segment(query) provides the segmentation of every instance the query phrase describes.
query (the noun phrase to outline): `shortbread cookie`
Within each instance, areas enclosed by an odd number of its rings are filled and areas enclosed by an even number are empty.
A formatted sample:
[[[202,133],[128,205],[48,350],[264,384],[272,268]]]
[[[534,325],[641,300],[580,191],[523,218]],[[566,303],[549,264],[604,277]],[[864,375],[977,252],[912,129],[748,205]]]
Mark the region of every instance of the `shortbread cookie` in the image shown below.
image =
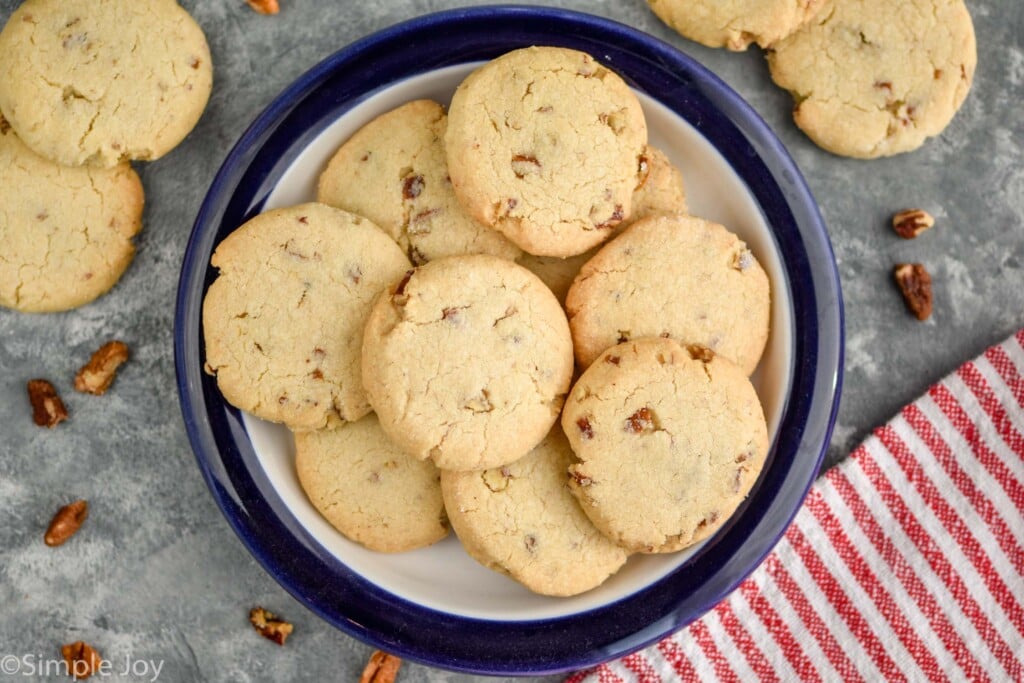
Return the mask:
[[[640,185],[634,191],[632,200],[633,212],[631,216],[612,229],[612,236],[616,235],[637,220],[656,213],[669,212],[687,213],[685,188],[681,173],[661,150],[648,145],[641,159]],[[570,286],[583,265],[599,251],[600,245],[580,255],[564,258],[524,254],[518,262],[538,276],[555,294],[559,301],[563,302]]]
[[[87,164],[109,167],[127,159],[156,159],[175,147],[196,124],[208,100],[212,83],[211,57],[203,32],[185,10],[172,0],[26,0],[10,17],[0,36],[0,110],[27,146],[43,156],[65,165]]]
[[[746,50],[753,41],[763,47],[768,47],[791,33],[814,17],[826,0],[647,0],[654,13],[664,22],[684,37],[711,47],[724,47],[736,51]]]
[[[973,23],[963,0],[909,0],[901,3],[884,0],[829,0],[819,18],[774,46],[767,56],[772,76],[776,83],[791,92],[795,99],[794,118],[798,126],[818,145],[836,154],[862,158],[888,156],[917,149],[927,138],[941,133],[962,104],[972,84],[977,60]]]
[[[598,586],[625,563],[629,553],[599,532],[584,513],[568,487],[567,470],[575,459],[560,426],[556,425],[545,439],[530,453],[508,465],[480,472],[442,472],[441,485],[451,524],[467,552],[482,565],[509,576],[536,593],[557,596],[576,595]]]
[[[266,212],[248,221],[220,243],[210,262],[221,271],[205,295],[203,314],[207,371],[216,375],[220,391],[231,404],[266,420],[282,422],[294,430],[317,429],[359,419],[371,411],[361,384],[360,355],[364,323],[375,298],[385,287],[399,280],[411,266],[398,246],[373,223],[361,217],[320,204],[311,203]]]
[[[371,414],[359,420],[331,429],[295,433],[296,469],[300,483],[313,505],[337,530],[350,539],[372,550],[384,552],[401,552],[430,545],[447,536],[448,528],[440,484],[440,472],[433,464],[411,458],[391,443],[380,429],[376,416]]]
[[[639,160],[647,140],[646,123],[638,100],[621,78],[585,53],[561,48],[533,47],[510,52],[477,69],[459,86],[451,102],[445,142],[449,170],[457,197],[478,221],[497,228],[527,252],[536,255],[565,257],[580,254],[609,238],[610,230],[631,214],[632,193],[638,184]]]
[[[382,428],[394,442],[420,460],[430,457],[440,468],[460,470],[483,469],[504,465],[526,454],[544,438],[560,411],[573,371],[572,347],[566,318],[557,300],[538,278],[518,264],[487,255],[441,258],[420,267],[385,292],[375,304],[367,322],[362,355],[363,382]]]
[[[441,105],[429,100],[417,100],[381,115],[359,130],[338,149],[319,179],[318,201],[368,217],[392,236],[406,252],[415,266],[444,256],[483,253],[509,259],[516,259],[522,252],[499,232],[470,218],[456,199],[447,170],[443,142],[447,118]]]
[[[618,345],[605,352],[580,378],[569,393],[561,424],[580,463],[570,466],[570,488],[593,523],[612,540],[633,551],[651,553],[677,551],[707,537],[722,526],[748,494],[762,469],[768,447],[767,427],[758,397],[742,369],[700,346],[683,347],[671,339],[647,338]]]
[[[614,344],[641,337],[668,337],[685,344],[700,344],[735,362],[748,375],[754,371],[763,352],[769,331],[770,295],[768,278],[752,253],[740,239],[720,225],[702,219],[675,214],[651,216],[632,225],[584,265],[565,298],[578,363],[585,368],[606,349]]]
[[[140,179],[126,162],[108,169],[64,167],[42,158],[26,147],[0,116],[0,245],[0,305],[24,311],[41,312],[67,310],[90,302],[111,288],[130,264],[134,254],[132,239],[141,228],[144,195]]]

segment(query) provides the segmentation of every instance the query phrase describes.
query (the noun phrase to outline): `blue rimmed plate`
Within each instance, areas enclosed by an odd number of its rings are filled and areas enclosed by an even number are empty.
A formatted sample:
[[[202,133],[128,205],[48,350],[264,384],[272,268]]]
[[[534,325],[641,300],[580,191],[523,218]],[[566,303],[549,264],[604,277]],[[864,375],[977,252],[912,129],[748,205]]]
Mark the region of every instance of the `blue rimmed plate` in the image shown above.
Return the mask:
[[[730,592],[770,551],[798,509],[817,472],[829,440],[839,397],[843,342],[841,297],[833,253],[813,198],[784,148],[754,111],[714,75],[672,47],[629,27],[593,16],[556,9],[502,6],[455,10],[422,17],[379,32],[336,53],[297,80],[258,117],[229,154],[203,203],[187,248],[179,286],[175,344],[179,390],[187,431],[206,481],[233,528],[255,557],[285,588],[326,621],[375,646],[424,663],[461,671],[494,674],[545,674],[584,667],[633,651],[694,620]],[[683,170],[691,212],[725,224],[744,238],[767,270],[773,286],[772,335],[754,381],[765,407],[773,443],[766,468],[749,499],[718,534],[700,547],[672,555],[635,557],[602,587],[568,600],[538,596],[472,562],[453,538],[429,548],[398,555],[375,554],[345,540],[317,515],[298,487],[288,431],[242,414],[225,403],[213,379],[203,374],[202,298],[216,274],[208,263],[216,243],[260,210],[315,199],[315,180],[338,144],[375,116],[412,99],[429,97],[446,104],[459,81],[479,62],[526,45],[557,45],[586,51],[622,75],[639,94],[653,141]]]

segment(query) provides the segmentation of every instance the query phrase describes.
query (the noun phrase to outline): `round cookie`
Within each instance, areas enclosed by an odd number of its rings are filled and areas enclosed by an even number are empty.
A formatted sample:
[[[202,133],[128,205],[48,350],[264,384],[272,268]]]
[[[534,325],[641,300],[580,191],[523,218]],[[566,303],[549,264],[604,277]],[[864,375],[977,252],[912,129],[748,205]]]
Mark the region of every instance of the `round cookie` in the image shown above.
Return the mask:
[[[641,171],[640,184],[634,191],[632,200],[633,214],[611,230],[613,237],[637,220],[656,213],[669,212],[687,213],[685,189],[681,173],[661,150],[648,144],[641,158],[640,167]],[[518,262],[535,274],[553,291],[560,302],[564,302],[569,288],[582,266],[599,251],[600,245],[580,255],[565,258],[538,256],[524,254]]]
[[[363,383],[385,433],[406,452],[420,459],[431,458],[441,469],[474,470],[502,466],[526,454],[542,440],[557,419],[573,370],[572,345],[566,318],[557,300],[538,278],[518,264],[487,255],[442,258],[419,267],[379,298],[369,316],[364,337],[362,361]]]
[[[260,418],[285,424],[294,430],[318,429],[361,418],[371,410],[361,383],[360,356],[364,323],[376,296],[387,286],[399,280],[411,266],[397,245],[369,220],[321,204],[311,203],[266,212],[253,218],[220,242],[210,261],[221,272],[205,294],[203,313],[207,371],[216,376],[219,388],[229,403]]]
[[[566,303],[578,363],[585,369],[606,349],[620,342],[641,337],[670,337],[684,344],[700,344],[735,362],[748,375],[754,371],[763,352],[769,331],[770,289],[766,274],[742,241],[720,225],[696,217],[663,214],[649,217],[632,225],[584,265],[567,294]]]
[[[65,165],[87,164],[108,167],[129,159],[156,159],[175,147],[196,124],[208,100],[212,84],[211,57],[203,32],[185,10],[171,0],[26,0],[10,17],[0,36],[0,110],[27,146],[43,156]]]
[[[67,310],[92,301],[110,289],[128,267],[134,255],[133,237],[140,231],[144,198],[143,188],[137,175],[126,162],[108,169],[63,167],[38,156],[20,141],[4,119],[0,117],[0,233],[0,305],[23,311],[44,312]]]
[[[566,257],[580,254],[609,238],[610,230],[631,214],[632,193],[638,183],[639,160],[647,140],[646,122],[638,100],[622,79],[584,53],[562,48],[532,47],[509,52],[477,69],[457,88],[451,103],[445,142],[448,166],[456,195],[469,213],[480,222],[498,229],[524,250],[534,255]]]
[[[814,17],[826,0],[646,0],[653,12],[665,23],[684,37],[713,48],[724,47],[736,51],[744,51],[753,41],[765,48],[788,35]]]
[[[794,94],[794,121],[816,144],[836,154],[861,158],[888,156],[910,151],[944,130],[966,97],[972,82],[977,60],[974,28],[963,0],[913,0],[899,3],[882,0],[846,0],[828,3],[816,20],[775,45],[767,56],[773,81]]]
[[[621,344],[606,351],[578,380],[567,399],[561,424],[580,463],[570,466],[570,487],[587,515],[605,535],[629,550],[648,553],[674,552],[705,538],[721,527],[748,494],[762,469],[768,448],[767,428],[759,399],[745,374],[735,365],[700,346],[683,347],[671,339],[647,338]]]
[[[508,259],[516,259],[522,252],[497,231],[470,218],[456,199],[448,174],[443,143],[447,118],[441,105],[429,100],[416,100],[381,115],[360,129],[337,150],[319,180],[318,201],[367,217],[391,235],[406,252],[415,266],[444,256],[484,253]]]
[[[341,425],[337,428],[296,433],[296,468],[300,484],[315,508],[340,532],[348,538],[374,551],[401,552],[431,545],[448,535],[448,526],[441,491],[439,470],[432,464],[409,457],[390,442],[381,430],[376,416],[371,414],[357,421]]]
[[[509,576],[536,593],[555,596],[576,595],[598,586],[625,563],[628,553],[600,533],[589,520],[568,488],[566,470],[575,459],[561,428],[556,425],[545,439],[530,453],[508,465],[480,472],[441,471],[441,487],[452,526],[467,552],[482,565]]]

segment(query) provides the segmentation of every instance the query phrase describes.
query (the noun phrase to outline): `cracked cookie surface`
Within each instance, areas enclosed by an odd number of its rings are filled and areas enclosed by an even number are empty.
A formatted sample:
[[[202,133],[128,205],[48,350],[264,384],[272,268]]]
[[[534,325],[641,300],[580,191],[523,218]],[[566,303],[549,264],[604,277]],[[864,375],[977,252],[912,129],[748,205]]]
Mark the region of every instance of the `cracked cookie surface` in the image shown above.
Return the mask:
[[[342,534],[368,548],[380,552],[401,552],[431,545],[448,535],[448,527],[441,491],[440,472],[432,463],[413,459],[390,442],[381,430],[376,416],[372,413],[358,421],[341,425],[336,428],[295,433],[296,468],[300,484],[315,508]]]
[[[431,458],[441,469],[474,470],[504,465],[526,454],[543,439],[558,416],[573,370],[572,345],[566,318],[556,298],[535,275],[515,263],[487,255],[469,255],[435,260],[418,268],[380,295],[368,319],[363,344],[363,383],[385,433],[409,454],[421,459]]]
[[[619,234],[628,226],[640,219],[656,213],[687,213],[685,188],[681,172],[661,150],[648,144],[641,158],[640,185],[634,190],[632,200],[633,210],[631,216],[612,229],[611,236]],[[524,254],[517,262],[535,274],[548,286],[560,301],[564,303],[569,287],[583,265],[599,251],[600,245],[582,254],[566,258],[538,256]]]
[[[475,219],[500,231],[525,251],[534,255],[567,257],[582,253],[609,238],[611,228],[630,216],[633,189],[638,185],[639,160],[647,140],[647,128],[639,101],[620,77],[585,53],[561,48],[533,47],[512,51],[478,68],[460,84],[452,99],[445,142],[449,170],[457,198]]]
[[[42,158],[23,144],[0,116],[0,245],[0,305],[27,312],[44,312],[68,310],[92,301],[110,289],[127,269],[134,255],[133,237],[140,231],[144,198],[143,188],[137,175],[126,162],[109,169],[64,167]]]
[[[472,219],[462,208],[455,196],[447,170],[443,141],[447,118],[441,105],[430,100],[417,100],[401,106],[378,117],[360,129],[337,150],[319,180],[318,201],[368,217],[395,239],[416,266],[444,256],[483,253],[509,259],[516,259],[522,252],[499,232]]]
[[[753,41],[763,47],[767,47],[788,35],[812,18],[820,9],[826,0],[646,0],[652,10],[662,21],[685,37],[710,47],[724,47],[736,51],[745,50]]]
[[[641,337],[668,337],[685,344],[700,344],[736,363],[748,375],[754,371],[764,350],[769,331],[770,289],[767,275],[743,242],[724,227],[701,218],[678,215],[654,215],[637,222],[608,244],[583,266],[565,298],[578,364],[587,368],[603,351],[617,343]]]
[[[971,18],[962,0],[909,0],[901,3],[882,0],[830,0],[813,21],[772,47],[767,56],[773,80],[795,97],[794,121],[818,145],[836,154],[861,158],[888,156],[917,149],[927,138],[941,133],[964,101],[972,83],[977,60],[975,36]]]
[[[505,466],[477,472],[442,471],[441,487],[451,523],[466,551],[478,562],[491,569],[507,575],[537,593],[556,596],[576,595],[598,586],[624,564],[628,556],[627,551],[609,540],[594,527],[568,488],[567,471],[574,457],[560,426],[555,425],[545,439],[527,455]]]
[[[208,99],[212,84],[211,56],[201,27],[173,0],[26,0],[10,17],[0,36],[0,109],[24,142],[40,155],[66,165],[86,164],[109,167],[125,160],[156,159],[175,147],[197,123]]]
[[[294,430],[317,429],[361,418],[371,411],[361,384],[360,352],[365,321],[376,295],[403,276],[411,266],[399,247],[371,221],[325,205],[312,203],[265,212],[253,218],[220,242],[210,262],[221,271],[204,296],[203,317],[207,371],[215,375],[222,394],[233,405],[266,420],[283,423]]]
[[[669,339],[647,338],[614,346],[603,354],[578,380],[567,398],[561,424],[580,463],[570,466],[569,486],[596,527],[619,544],[635,552],[656,553],[677,551],[710,536],[728,519],[747,495],[761,472],[769,445],[762,407],[751,384],[739,367],[699,346],[686,348]]]

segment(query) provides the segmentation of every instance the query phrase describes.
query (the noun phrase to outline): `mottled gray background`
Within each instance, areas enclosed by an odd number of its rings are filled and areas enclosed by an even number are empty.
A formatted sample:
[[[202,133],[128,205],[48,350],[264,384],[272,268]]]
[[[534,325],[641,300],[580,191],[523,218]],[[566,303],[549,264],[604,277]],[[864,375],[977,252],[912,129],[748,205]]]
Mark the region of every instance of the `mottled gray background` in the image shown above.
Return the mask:
[[[207,32],[216,67],[214,95],[197,129],[177,150],[157,162],[139,167],[148,197],[136,261],[112,293],[77,311],[56,315],[25,315],[0,310],[0,654],[54,657],[60,643],[80,638],[92,643],[120,669],[126,658],[165,660],[161,681],[221,681],[356,680],[370,649],[331,628],[293,600],[255,562],[232,533],[202,481],[183,429],[176,396],[172,346],[174,300],[180,261],[197,210],[216,169],[246,125],[287,83],[350,41],[416,15],[473,3],[438,0],[329,1],[284,0],[278,17],[260,17],[239,0],[189,0],[184,3]],[[874,427],[958,364],[1024,325],[1024,243],[1021,224],[1024,219],[1024,5],[1017,0],[970,1],[979,40],[979,69],[972,94],[946,133],[913,154],[870,162],[841,159],[817,149],[790,123],[791,98],[771,84],[759,51],[738,54],[705,49],[672,33],[648,11],[643,0],[546,0],[550,4],[606,15],[665,39],[710,67],[749,101],[788,145],[817,197],[830,230],[841,273],[847,317],[847,364],[842,406],[827,462],[834,465]],[[125,339],[134,352],[109,395],[99,398],[73,393],[72,374],[99,344],[111,338]],[[907,315],[890,279],[891,264],[902,260],[925,261],[934,275],[936,294],[935,316],[923,325]],[[53,431],[32,425],[24,388],[27,378],[50,377],[64,396],[73,418]],[[77,538],[56,551],[42,545],[42,533],[55,509],[78,496],[91,501],[91,517]],[[247,609],[260,603],[294,621],[296,632],[284,649],[256,636],[246,621]],[[886,226],[892,211],[919,204],[935,214],[938,227],[915,242],[902,242]],[[470,681],[474,678],[406,664],[403,681]],[[0,0],[0,21],[19,3]]]

